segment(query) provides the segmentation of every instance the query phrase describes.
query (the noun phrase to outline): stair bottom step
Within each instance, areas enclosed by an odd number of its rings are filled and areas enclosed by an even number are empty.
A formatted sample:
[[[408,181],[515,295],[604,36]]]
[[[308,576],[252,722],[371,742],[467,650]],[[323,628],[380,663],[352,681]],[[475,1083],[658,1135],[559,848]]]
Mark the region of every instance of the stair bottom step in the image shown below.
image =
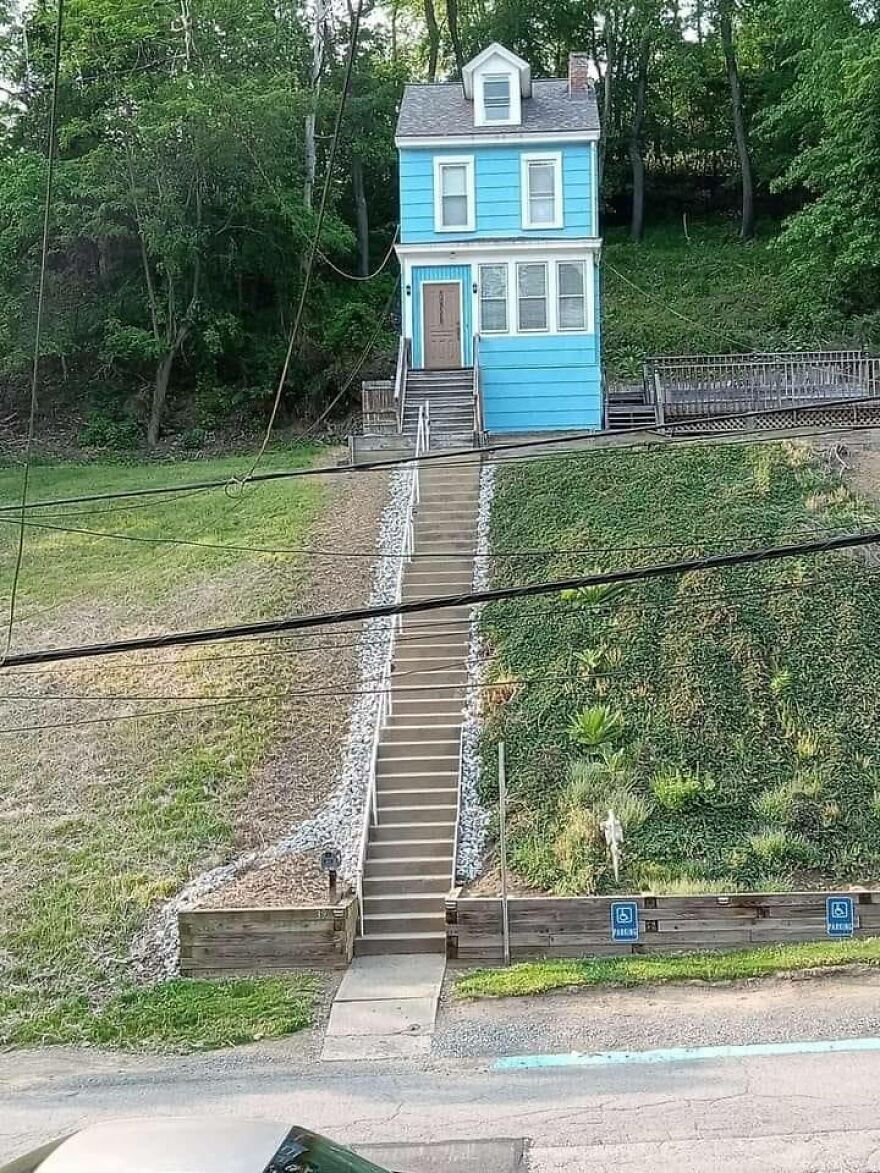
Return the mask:
[[[356,938],[354,945],[355,956],[371,956],[389,954],[444,953],[446,945],[445,932],[400,934],[377,933],[369,934]]]

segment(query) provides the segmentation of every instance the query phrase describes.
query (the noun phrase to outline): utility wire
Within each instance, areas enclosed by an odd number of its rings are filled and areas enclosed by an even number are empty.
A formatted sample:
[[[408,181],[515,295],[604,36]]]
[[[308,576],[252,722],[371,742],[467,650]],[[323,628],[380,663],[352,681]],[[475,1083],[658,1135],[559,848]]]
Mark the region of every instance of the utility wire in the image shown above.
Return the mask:
[[[231,638],[297,631],[385,617],[403,616],[497,601],[558,593],[564,590],[639,581],[702,570],[710,570],[862,547],[880,542],[880,529],[773,547],[720,554],[688,560],[668,562],[502,588],[465,592],[364,608],[349,609],[318,614],[291,616],[234,625],[20,653],[7,659],[8,666],[21,666],[116,654],[124,652],[216,642]]]
[[[329,196],[344,114],[347,102],[356,53],[362,12],[362,0],[358,0],[352,19],[345,73],[337,111],[333,135],[325,165],[325,177],[318,214],[311,242],[298,304],[278,385],[263,440],[249,471],[243,479],[243,484],[251,480],[268,447],[279,409],[303,318],[328,205]]]
[[[34,437],[38,395],[42,332],[51,217],[54,187],[58,102],[64,11],[64,0],[57,1],[47,155],[47,167],[43,214],[43,222],[30,401],[21,490],[19,531],[10,594],[8,618],[3,656],[0,665],[6,661],[11,650],[18,588],[23,562],[26,530],[25,523],[30,475],[30,460]]]
[[[671,447],[703,446],[712,447],[780,441],[788,437],[777,434],[755,433],[734,433],[676,436],[675,430],[709,420],[716,422],[732,419],[790,414],[803,407],[765,409],[755,412],[695,419],[687,423],[663,425],[634,434],[642,438],[628,442],[620,439],[622,433],[595,430],[573,433],[564,437],[545,437],[529,440],[499,442],[479,448],[446,449],[432,451],[416,456],[366,462],[356,465],[330,465],[317,468],[278,470],[250,475],[245,479],[248,484],[324,476],[362,474],[387,471],[411,466],[471,467],[482,464],[486,456],[508,452],[515,455],[494,462],[500,464],[531,460],[530,451],[551,447],[548,457],[558,459],[585,455],[614,455],[622,451],[642,450],[653,451]],[[169,486],[155,486],[42,500],[28,503],[27,508],[33,509],[119,499],[159,496],[174,493],[186,493],[229,488],[229,479],[216,479]],[[798,439],[812,436],[878,430],[880,424],[846,424],[838,426],[794,427],[791,438]],[[850,406],[877,400],[835,400],[823,406]],[[594,446],[590,442],[614,437],[615,443]],[[583,446],[574,452],[565,450],[570,443]],[[18,507],[0,505],[0,514]],[[663,436],[663,443],[650,437]],[[517,459],[517,451],[528,454]]]
[[[348,273],[339,268],[319,249],[318,254],[331,270],[345,279],[357,282],[368,282],[374,279],[384,270],[394,251],[399,232],[399,225],[396,225],[393,237],[386,254],[378,268],[368,275],[364,276]]]

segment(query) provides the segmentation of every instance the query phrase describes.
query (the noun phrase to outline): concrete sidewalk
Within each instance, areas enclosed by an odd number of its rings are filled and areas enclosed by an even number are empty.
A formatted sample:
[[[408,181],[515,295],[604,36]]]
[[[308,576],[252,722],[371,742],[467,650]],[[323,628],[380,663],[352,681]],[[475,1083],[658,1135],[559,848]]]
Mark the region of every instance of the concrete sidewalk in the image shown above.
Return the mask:
[[[437,1006],[446,966],[445,958],[434,953],[356,957],[343,979],[331,1008],[321,1058],[329,1061],[404,1058],[429,1054],[436,1020]]]

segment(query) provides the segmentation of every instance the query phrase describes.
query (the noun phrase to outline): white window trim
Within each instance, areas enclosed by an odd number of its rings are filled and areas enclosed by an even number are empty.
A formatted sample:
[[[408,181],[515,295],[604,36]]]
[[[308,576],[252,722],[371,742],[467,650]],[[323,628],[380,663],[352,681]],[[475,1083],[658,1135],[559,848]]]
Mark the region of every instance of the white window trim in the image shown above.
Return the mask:
[[[521,157],[521,189],[522,229],[535,231],[561,229],[564,225],[563,191],[562,187],[563,177],[562,152],[543,152],[539,153],[523,153]],[[554,218],[552,223],[532,224],[530,216],[529,166],[535,163],[550,163],[554,168]]]
[[[560,334],[572,334],[577,335],[587,333],[590,325],[591,317],[590,297],[588,291],[591,275],[587,267],[587,261],[581,258],[568,258],[554,260],[554,277],[556,308],[556,332]],[[562,296],[559,275],[560,267],[564,264],[581,266],[583,273],[583,288],[584,326],[566,327],[561,324],[560,304]]]
[[[522,120],[520,78],[518,73],[501,67],[495,68],[488,67],[478,73],[475,80],[474,122],[476,127],[519,126]],[[495,78],[506,77],[509,83],[510,97],[509,117],[504,120],[488,118],[486,113],[484,84],[487,78]]]
[[[499,337],[508,336],[511,332],[510,268],[507,260],[479,262],[476,268],[478,290],[476,299],[478,312],[474,320],[479,321],[479,332],[489,337]],[[482,303],[483,305],[482,288],[483,281],[482,270],[486,267],[502,268],[505,272],[505,311],[506,325],[503,330],[494,330],[486,328],[483,322]]]
[[[474,156],[434,156],[434,209],[435,231],[439,233],[471,232],[475,230],[475,191]],[[468,214],[467,222],[463,225],[447,226],[443,225],[441,171],[444,166],[465,166],[465,184]]]
[[[554,293],[553,278],[553,268],[547,260],[529,260],[514,262],[515,285],[514,290],[514,301],[516,333],[521,336],[544,335],[555,333],[555,314],[553,298]],[[538,329],[524,329],[520,323],[520,299],[519,268],[525,265],[531,266],[540,265],[544,268],[546,274],[544,299],[546,304],[546,326]]]

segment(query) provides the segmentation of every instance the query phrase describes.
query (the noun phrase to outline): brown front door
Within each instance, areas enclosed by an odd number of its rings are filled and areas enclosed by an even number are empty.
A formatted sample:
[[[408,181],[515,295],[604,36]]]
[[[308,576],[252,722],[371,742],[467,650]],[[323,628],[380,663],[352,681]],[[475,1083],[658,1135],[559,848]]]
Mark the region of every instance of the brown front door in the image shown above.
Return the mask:
[[[423,286],[424,314],[424,366],[428,369],[441,369],[456,368],[461,365],[461,284],[455,283],[427,284]]]

